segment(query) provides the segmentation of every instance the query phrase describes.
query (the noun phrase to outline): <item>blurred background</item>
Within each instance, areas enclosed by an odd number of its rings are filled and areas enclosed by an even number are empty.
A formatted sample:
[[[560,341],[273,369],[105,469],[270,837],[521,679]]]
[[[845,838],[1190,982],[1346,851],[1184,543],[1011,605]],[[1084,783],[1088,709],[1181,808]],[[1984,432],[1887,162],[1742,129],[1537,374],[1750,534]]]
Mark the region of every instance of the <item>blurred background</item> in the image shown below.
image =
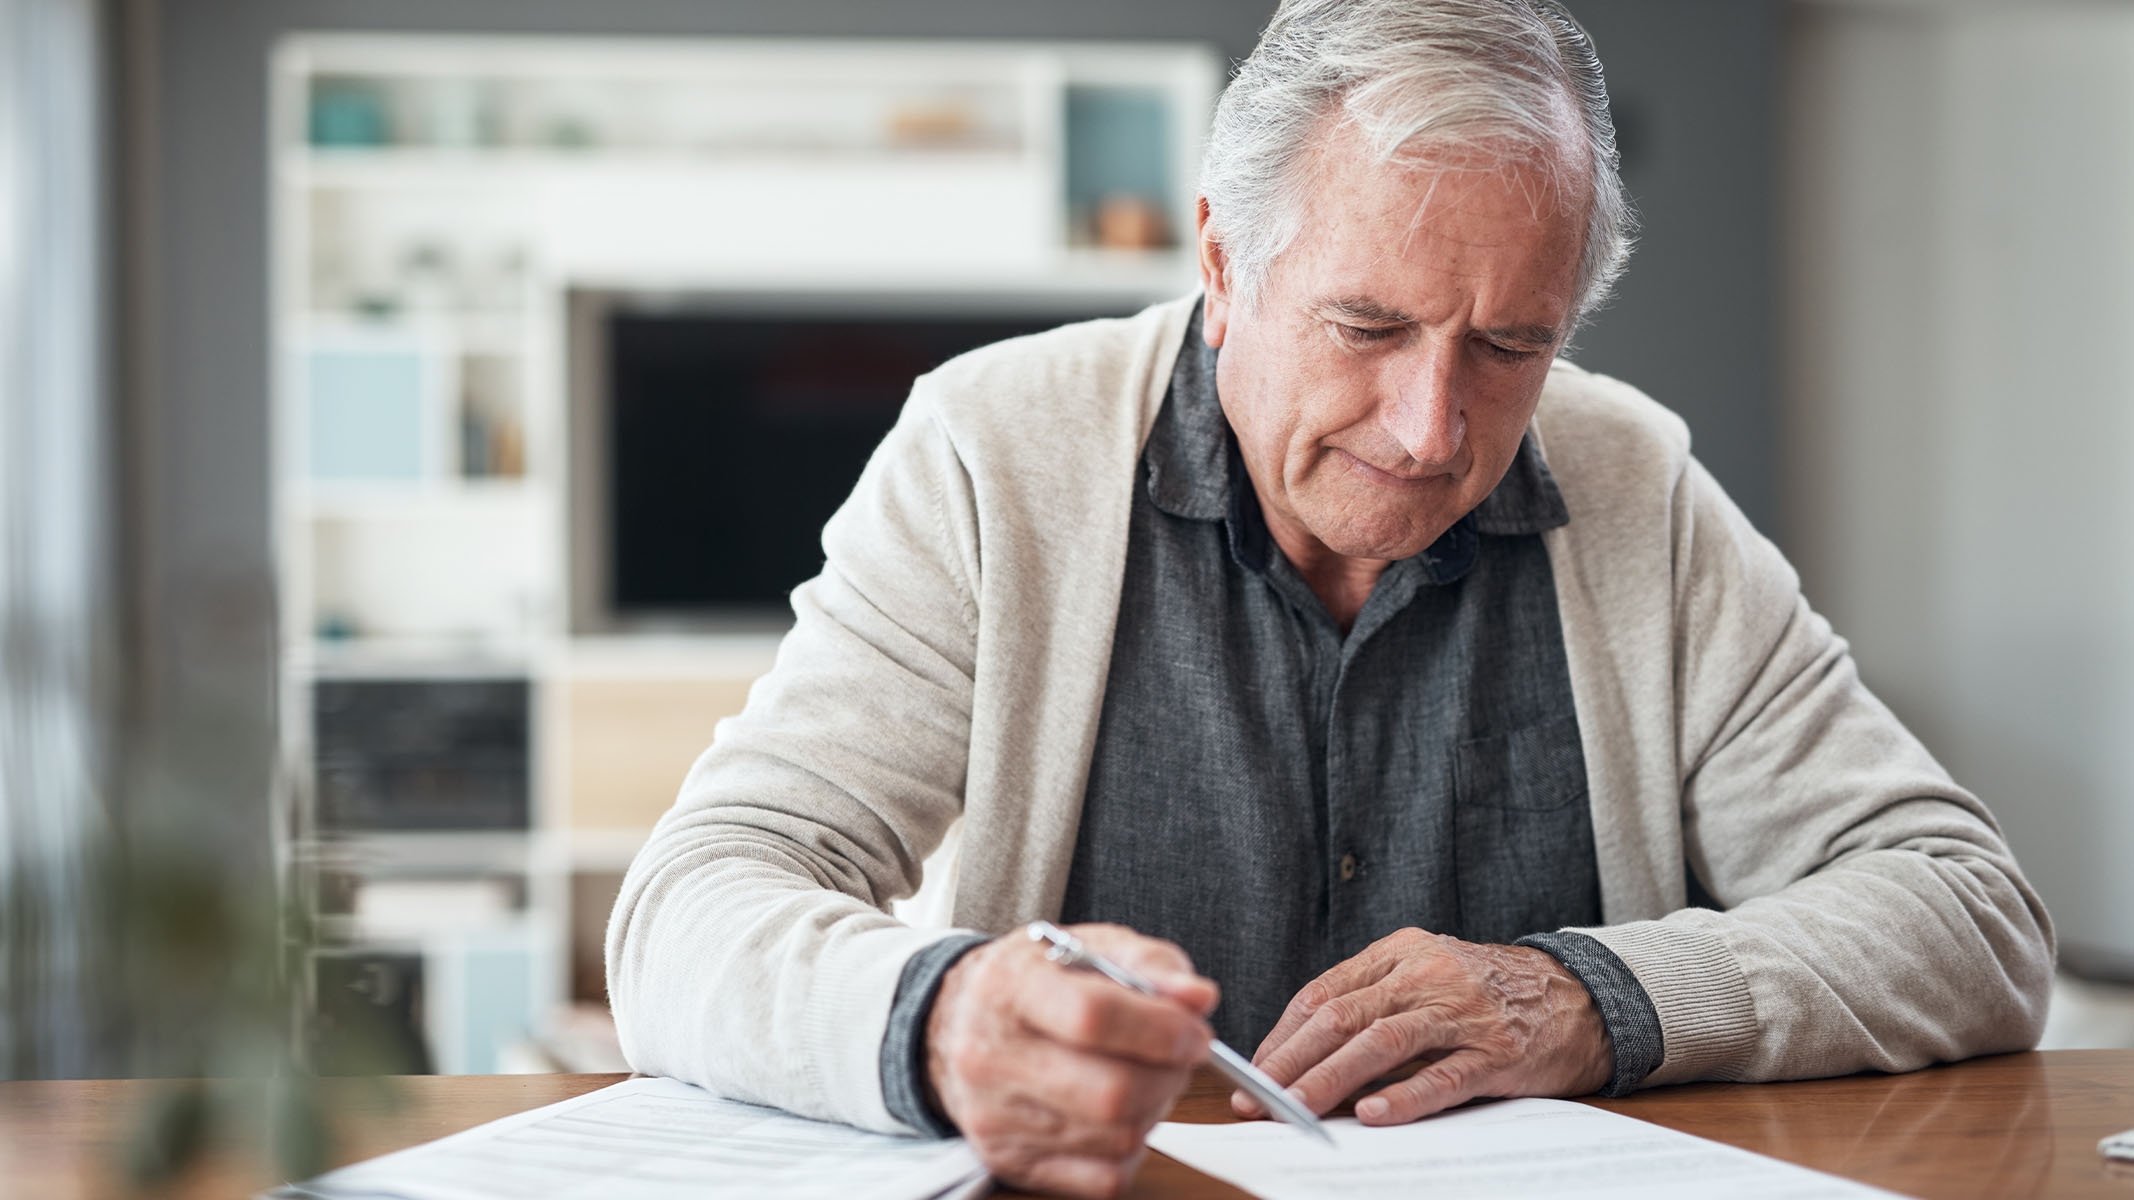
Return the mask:
[[[1230,64],[1251,49],[1270,0],[1003,2],[996,0],[0,0],[0,853],[6,1077],[203,1073],[282,1053],[318,1071],[620,1070],[604,1002],[599,938],[621,872],[694,758],[772,656],[788,591],[820,562],[814,536],[920,371],[973,344],[1184,293],[1199,138]],[[1850,637],[1866,680],[1996,812],[2059,923],[2064,971],[2047,1045],[2134,1045],[2134,497],[2134,362],[2134,12],[2117,6],[1828,0],[1575,0],[1609,71],[1627,180],[1646,228],[1620,293],[1571,356],[1636,383],[1689,420],[1700,458],[1800,569],[1809,599]]]

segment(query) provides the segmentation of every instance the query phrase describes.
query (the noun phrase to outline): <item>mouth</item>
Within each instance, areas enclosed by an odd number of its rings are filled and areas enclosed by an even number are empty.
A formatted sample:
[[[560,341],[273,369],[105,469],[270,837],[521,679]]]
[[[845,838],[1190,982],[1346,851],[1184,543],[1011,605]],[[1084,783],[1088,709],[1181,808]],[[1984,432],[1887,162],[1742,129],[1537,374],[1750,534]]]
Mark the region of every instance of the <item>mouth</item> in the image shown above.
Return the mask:
[[[1412,463],[1398,470],[1391,470],[1376,466],[1350,452],[1337,448],[1332,448],[1338,459],[1354,473],[1375,484],[1407,490],[1417,489],[1437,479],[1455,477],[1459,472],[1452,467],[1435,469]]]

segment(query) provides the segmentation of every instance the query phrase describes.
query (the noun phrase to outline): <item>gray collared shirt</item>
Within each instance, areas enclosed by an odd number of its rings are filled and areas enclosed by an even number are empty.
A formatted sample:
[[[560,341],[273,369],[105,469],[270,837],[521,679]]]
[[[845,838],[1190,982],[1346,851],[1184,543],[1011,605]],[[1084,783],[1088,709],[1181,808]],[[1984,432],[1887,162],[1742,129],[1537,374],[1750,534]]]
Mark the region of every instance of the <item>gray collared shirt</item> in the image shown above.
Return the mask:
[[[1549,562],[1539,534],[1570,520],[1562,497],[1530,438],[1495,491],[1423,552],[1387,567],[1351,629],[1345,633],[1272,541],[1216,393],[1215,361],[1193,320],[1143,455],[1130,526],[1122,601],[1095,750],[1061,921],[1115,921],[1180,944],[1224,993],[1213,1020],[1218,1036],[1250,1054],[1304,983],[1383,936],[1410,925],[1472,941],[1531,944],[1556,956],[1592,990],[1616,1047],[1610,1093],[1628,1092],[1662,1060],[1657,1013],[1629,970],[1599,942],[1560,929],[1600,923],[1599,885],[1581,751]],[[916,957],[901,979],[881,1059],[886,1098],[900,1120],[946,1133],[921,1097],[920,1035],[941,975],[976,939],[954,939]]]

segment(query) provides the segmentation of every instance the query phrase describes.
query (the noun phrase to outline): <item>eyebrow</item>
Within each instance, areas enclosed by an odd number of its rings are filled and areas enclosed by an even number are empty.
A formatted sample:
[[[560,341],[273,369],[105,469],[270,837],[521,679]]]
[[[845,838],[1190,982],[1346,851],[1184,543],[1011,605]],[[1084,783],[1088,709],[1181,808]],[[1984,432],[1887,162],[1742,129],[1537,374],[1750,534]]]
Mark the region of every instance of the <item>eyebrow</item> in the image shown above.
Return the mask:
[[[1405,312],[1368,298],[1348,296],[1331,298],[1320,302],[1320,309],[1329,315],[1362,321],[1389,324],[1408,324],[1414,322],[1414,318]]]
[[[1386,325],[1415,323],[1415,318],[1405,311],[1366,297],[1342,296],[1322,300],[1318,306],[1325,315],[1342,319]],[[1485,336],[1500,342],[1523,346],[1546,347],[1555,343],[1559,331],[1554,327],[1541,324],[1517,324],[1478,330]]]
[[[1524,324],[1480,330],[1485,336],[1500,342],[1537,347],[1543,347],[1553,344],[1557,337],[1557,329],[1546,325]]]

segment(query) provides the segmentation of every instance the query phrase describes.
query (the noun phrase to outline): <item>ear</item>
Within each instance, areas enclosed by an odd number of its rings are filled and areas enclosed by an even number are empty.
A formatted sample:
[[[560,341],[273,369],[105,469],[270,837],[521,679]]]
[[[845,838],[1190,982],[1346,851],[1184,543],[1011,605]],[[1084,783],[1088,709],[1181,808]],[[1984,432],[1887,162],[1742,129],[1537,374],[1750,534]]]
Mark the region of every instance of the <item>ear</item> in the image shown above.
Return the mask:
[[[1233,301],[1229,278],[1226,252],[1210,224],[1210,209],[1206,196],[1201,196],[1197,203],[1197,236],[1198,268],[1204,290],[1203,337],[1209,347],[1219,349],[1223,345]]]

